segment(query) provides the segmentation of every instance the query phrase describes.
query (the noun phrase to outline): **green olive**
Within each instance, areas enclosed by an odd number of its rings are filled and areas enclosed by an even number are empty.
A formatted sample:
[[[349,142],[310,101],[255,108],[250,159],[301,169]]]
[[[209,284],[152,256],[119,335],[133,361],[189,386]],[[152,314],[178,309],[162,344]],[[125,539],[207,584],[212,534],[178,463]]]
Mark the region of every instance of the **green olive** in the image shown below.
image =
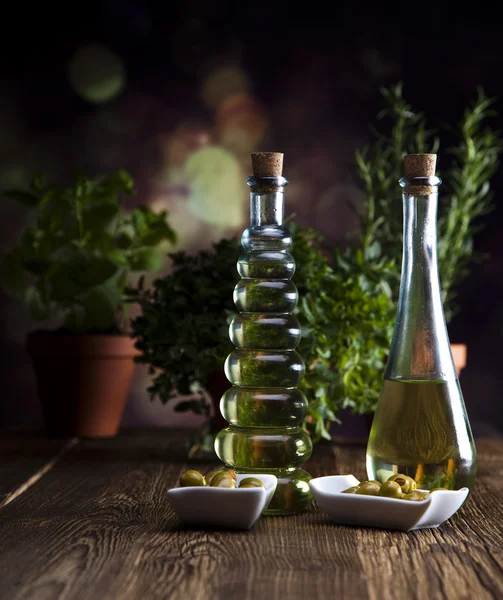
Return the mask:
[[[211,481],[215,475],[219,474],[220,473],[226,473],[230,474],[233,479],[236,480],[236,475],[234,471],[230,469],[226,469],[225,467],[222,467],[211,471],[205,476],[207,484],[207,485],[211,485]]]
[[[379,492],[379,496],[394,498],[398,498],[398,499],[402,497],[402,490],[400,486],[397,482],[393,481],[387,481],[381,485]]]
[[[235,488],[236,484],[232,476],[227,471],[223,471],[214,475],[211,481],[210,487],[231,488]]]
[[[195,470],[189,470],[181,475],[180,480],[180,487],[201,486],[205,486],[206,482],[204,476],[199,472]]]
[[[418,491],[414,491],[404,495],[403,498],[404,500],[413,501],[420,501],[424,500],[428,497],[429,493],[429,492]]]
[[[342,493],[353,494],[355,494],[357,491],[359,486],[353,486],[343,491]]]
[[[240,481],[239,488],[246,487],[255,487],[259,488],[260,487],[264,488],[264,484],[263,483],[260,479],[252,477],[247,477]]]
[[[353,493],[363,495],[378,496],[380,489],[381,485],[369,481],[367,481],[362,483],[358,486],[356,491]]]
[[[209,485],[210,485],[213,478],[217,473],[221,472],[221,469],[216,469],[218,470],[213,470],[208,473],[205,477],[208,486]]]
[[[403,474],[397,474],[390,477],[387,481],[393,481],[397,483],[402,488],[402,492],[406,494],[415,490],[416,488],[416,483],[413,478]]]

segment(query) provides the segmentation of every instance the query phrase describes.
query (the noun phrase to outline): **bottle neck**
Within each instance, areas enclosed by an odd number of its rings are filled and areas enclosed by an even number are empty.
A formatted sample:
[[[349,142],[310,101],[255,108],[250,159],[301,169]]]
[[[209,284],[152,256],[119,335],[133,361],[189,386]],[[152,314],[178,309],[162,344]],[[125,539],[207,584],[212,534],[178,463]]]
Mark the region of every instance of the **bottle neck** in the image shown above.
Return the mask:
[[[437,254],[437,207],[438,195],[436,187],[407,187],[403,194],[404,229],[402,273],[396,324],[387,365],[386,378],[412,380],[432,379],[445,380],[456,376],[449,343],[442,302],[438,271]]]
[[[251,227],[274,225],[280,226],[283,225],[284,215],[284,187],[288,183],[286,179],[282,177],[271,177],[259,178],[251,177],[246,181],[250,187],[250,223]]]
[[[404,230],[402,276],[402,280],[406,285],[400,292],[410,297],[415,294],[421,296],[427,293],[437,301],[440,297],[440,290],[438,274],[437,251],[437,229],[436,225],[438,198],[437,192],[426,196],[416,196],[403,193]]]
[[[271,192],[265,193],[250,191],[250,223],[251,227],[269,225],[282,225],[284,217],[284,195],[283,191]]]

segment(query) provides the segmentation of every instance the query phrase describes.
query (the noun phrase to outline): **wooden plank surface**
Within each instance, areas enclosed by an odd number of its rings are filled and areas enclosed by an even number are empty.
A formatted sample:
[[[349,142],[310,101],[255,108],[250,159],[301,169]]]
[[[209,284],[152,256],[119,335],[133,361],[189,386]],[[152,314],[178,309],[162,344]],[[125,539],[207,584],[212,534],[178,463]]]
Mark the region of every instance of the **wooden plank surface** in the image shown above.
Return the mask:
[[[12,431],[0,433],[0,506],[11,501],[16,494],[21,493],[28,486],[33,484],[51,468],[60,455],[74,443],[68,440],[49,440],[43,434],[23,433]]]
[[[56,465],[35,485],[0,510],[0,598],[11,599],[186,599],[353,598],[482,599],[503,597],[503,444],[501,440],[478,441],[480,466],[476,489],[460,512],[439,529],[405,533],[335,526],[317,508],[297,517],[270,517],[261,519],[249,532],[202,531],[181,526],[166,500],[166,493],[186,467],[208,469],[208,464],[187,461],[183,434],[162,430],[127,432],[112,441],[83,441],[59,459]],[[364,446],[326,446],[318,446],[308,467],[314,476],[348,472],[364,478]]]

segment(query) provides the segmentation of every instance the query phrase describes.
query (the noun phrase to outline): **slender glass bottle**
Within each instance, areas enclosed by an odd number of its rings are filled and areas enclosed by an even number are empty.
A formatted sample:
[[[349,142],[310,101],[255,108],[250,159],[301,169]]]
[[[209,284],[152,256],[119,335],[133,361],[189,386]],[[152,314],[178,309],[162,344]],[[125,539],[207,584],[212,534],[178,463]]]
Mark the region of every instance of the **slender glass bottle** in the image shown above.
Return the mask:
[[[456,489],[465,486],[472,489],[476,472],[476,451],[461,391],[452,358],[442,303],[437,264],[437,227],[436,223],[438,187],[442,181],[435,174],[436,154],[419,154],[405,156],[405,177],[399,181],[403,188],[404,232],[402,274],[397,317],[383,384],[370,434],[367,451],[367,471],[370,479],[386,480],[390,474],[399,472],[414,477],[422,489],[441,487]]]
[[[225,364],[226,376],[234,386],[221,398],[221,412],[230,425],[218,434],[215,444],[216,453],[224,463],[240,473],[255,472],[272,473],[278,477],[277,490],[267,510],[267,514],[293,514],[305,509],[312,499],[308,483],[311,476],[299,466],[311,456],[312,446],[310,436],[300,427],[307,414],[307,398],[296,388],[304,376],[304,363],[295,349],[300,340],[301,330],[297,319],[291,314],[297,303],[298,296],[296,286],[291,280],[295,270],[295,261],[289,251],[292,242],[290,234],[283,224],[285,178],[281,176],[283,155],[278,153],[257,153],[252,156],[254,176],[246,180],[250,187],[251,225],[242,235],[243,254],[236,265],[241,279],[234,290],[234,300],[239,313],[230,324],[230,338],[236,348],[228,357]]]

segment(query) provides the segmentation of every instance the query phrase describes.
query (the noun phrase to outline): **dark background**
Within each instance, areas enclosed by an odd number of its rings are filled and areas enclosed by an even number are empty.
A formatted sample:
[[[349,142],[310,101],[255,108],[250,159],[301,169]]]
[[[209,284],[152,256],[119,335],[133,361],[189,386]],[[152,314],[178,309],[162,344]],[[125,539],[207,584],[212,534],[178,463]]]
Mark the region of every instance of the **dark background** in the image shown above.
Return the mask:
[[[98,3],[34,4],[19,2],[3,8],[1,50],[0,103],[0,184],[3,188],[27,183],[34,172],[43,170],[51,177],[63,178],[74,165],[92,174],[118,168],[128,168],[137,181],[138,200],[167,207],[178,216],[176,227],[187,230],[179,245],[192,250],[246,226],[246,188],[241,199],[239,218],[220,223],[196,204],[197,212],[184,214],[183,199],[173,188],[178,158],[208,144],[229,150],[240,169],[240,187],[249,172],[249,152],[260,149],[285,151],[285,174],[291,181],[288,198],[300,222],[318,227],[334,243],[340,242],[353,223],[344,207],[347,197],[356,194],[351,184],[354,150],[369,140],[369,128],[381,106],[380,86],[403,81],[405,98],[434,124],[439,121],[458,122],[466,106],[475,99],[477,86],[497,99],[496,110],[503,115],[503,49],[500,23],[480,4],[454,12],[447,3],[434,7],[355,2],[328,5],[284,2],[252,3],[224,1],[154,2],[107,0]],[[468,345],[468,365],[460,377],[470,417],[479,430],[503,429],[500,347],[503,319],[501,303],[503,258],[500,229],[503,223],[503,174],[500,168],[493,182],[496,208],[476,238],[476,250],[489,254],[489,259],[477,265],[460,288],[461,310],[449,326],[451,341]],[[0,426],[40,424],[40,413],[34,393],[33,375],[23,347],[24,334],[33,326],[22,308],[2,295]],[[98,42],[122,61],[124,89],[107,99],[88,101],[68,78],[69,63],[78,51]],[[247,83],[231,80],[228,85],[246,93],[229,107],[204,99],[204,84],[220,66],[237,66]],[[0,208],[1,251],[9,250],[30,216],[3,198]],[[139,380],[124,419],[131,423],[148,422],[153,416],[142,412],[144,380]],[[166,170],[167,192],[159,193],[160,174]],[[225,83],[217,82],[213,94],[225,96]],[[91,79],[105,69],[98,56]],[[501,116],[496,116],[492,126],[501,128]]]

